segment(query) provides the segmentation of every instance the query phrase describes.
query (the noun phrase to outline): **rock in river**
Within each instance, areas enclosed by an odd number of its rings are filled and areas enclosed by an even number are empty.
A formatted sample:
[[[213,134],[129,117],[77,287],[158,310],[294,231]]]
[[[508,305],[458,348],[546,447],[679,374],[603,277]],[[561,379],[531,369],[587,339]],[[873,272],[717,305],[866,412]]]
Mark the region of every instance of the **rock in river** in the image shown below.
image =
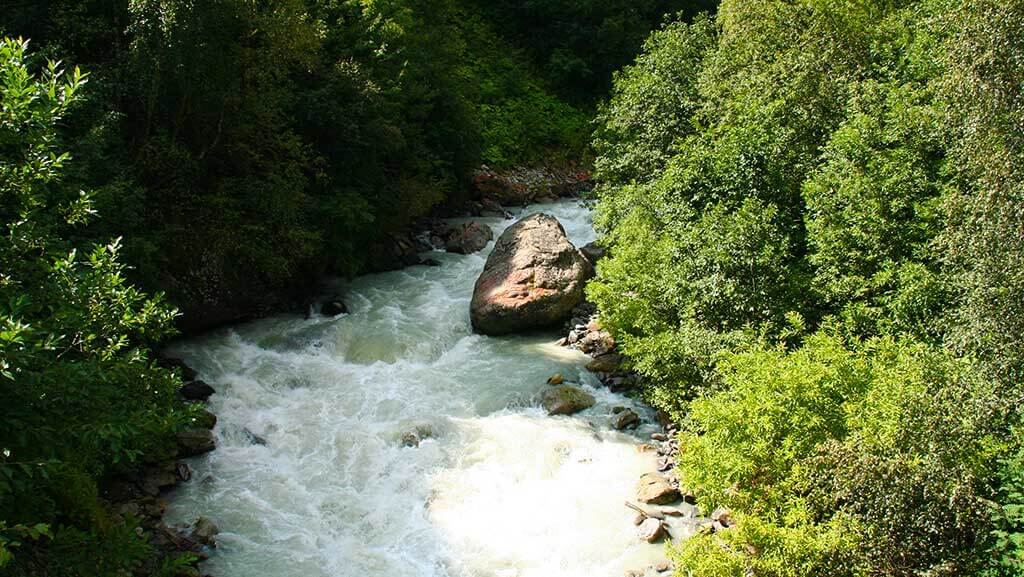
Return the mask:
[[[493,238],[493,232],[490,227],[480,223],[472,222],[450,230],[446,242],[446,248],[447,252],[463,254],[471,254],[484,249]]]
[[[593,268],[568,239],[563,228],[555,217],[544,214],[535,214],[524,218],[507,229],[498,239],[475,286],[471,307],[471,318],[474,330],[480,334],[497,335],[554,325],[568,317],[574,308],[583,301],[585,283],[593,274]]]
[[[638,527],[638,536],[643,540],[649,543],[654,543],[665,537],[665,526],[662,521],[648,516]]]
[[[596,398],[579,388],[567,385],[560,385],[544,391],[541,401],[543,406],[549,415],[566,415],[573,414],[593,406]]]
[[[216,446],[214,438],[210,430],[202,428],[190,428],[182,430],[178,433],[177,438],[179,455],[183,457],[189,457],[205,453],[214,450]]]
[[[642,475],[637,486],[637,499],[642,503],[663,505],[678,501],[681,497],[679,490],[675,487],[663,476],[655,473],[647,473]]]

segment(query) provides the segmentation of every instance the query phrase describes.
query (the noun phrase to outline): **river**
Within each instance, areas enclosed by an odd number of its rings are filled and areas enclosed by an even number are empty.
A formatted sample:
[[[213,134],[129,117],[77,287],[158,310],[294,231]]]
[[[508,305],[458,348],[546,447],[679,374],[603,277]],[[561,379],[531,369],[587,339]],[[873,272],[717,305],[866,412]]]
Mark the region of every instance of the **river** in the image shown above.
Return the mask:
[[[194,477],[172,494],[166,522],[187,524],[201,514],[215,521],[222,531],[204,570],[220,577],[619,577],[627,569],[642,568],[663,558],[663,546],[640,543],[624,500],[633,498],[637,477],[655,468],[654,456],[636,448],[655,428],[650,410],[602,387],[583,367],[588,357],[555,345],[556,333],[494,338],[471,334],[468,309],[473,286],[492,245],[475,255],[431,253],[443,266],[422,266],[359,278],[342,286],[351,313],[334,318],[279,316],[230,328],[176,344],[170,352],[183,358],[217,389],[209,408],[219,416],[216,452],[190,460]],[[535,400],[555,372],[581,384],[597,397],[598,405],[572,417],[547,417]],[[577,247],[595,238],[589,211],[576,202],[565,201],[523,209],[556,215]],[[608,426],[613,406],[633,407],[648,423],[634,433],[619,433]],[[416,426],[433,431],[417,448],[402,445],[401,434]],[[512,221],[481,219],[499,233]]]

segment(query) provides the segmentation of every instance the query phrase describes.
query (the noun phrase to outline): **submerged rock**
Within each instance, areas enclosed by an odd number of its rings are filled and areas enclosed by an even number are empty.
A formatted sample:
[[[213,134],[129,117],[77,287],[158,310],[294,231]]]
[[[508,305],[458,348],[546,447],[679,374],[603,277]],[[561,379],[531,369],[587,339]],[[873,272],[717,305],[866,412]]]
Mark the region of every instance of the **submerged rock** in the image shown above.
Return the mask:
[[[559,373],[557,373],[548,378],[547,383],[553,385],[560,385],[564,383],[564,377]]]
[[[543,406],[549,415],[570,415],[591,407],[596,403],[595,397],[580,388],[567,385],[560,385],[544,391],[541,401]]]
[[[567,238],[563,228],[555,217],[544,214],[534,214],[521,220],[507,229],[499,238],[475,286],[471,307],[471,319],[474,330],[480,334],[497,335],[550,326],[567,318],[575,307],[583,301],[585,283],[593,274],[593,268]]]

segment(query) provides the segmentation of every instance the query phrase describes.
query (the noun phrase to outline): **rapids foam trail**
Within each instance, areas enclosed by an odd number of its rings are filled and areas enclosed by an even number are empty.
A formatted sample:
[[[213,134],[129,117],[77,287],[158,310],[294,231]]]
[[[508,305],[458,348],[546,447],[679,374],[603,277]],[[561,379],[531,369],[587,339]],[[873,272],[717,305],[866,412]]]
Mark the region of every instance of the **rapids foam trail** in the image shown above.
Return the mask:
[[[351,314],[331,319],[281,316],[244,325],[176,345],[175,350],[217,388],[209,407],[218,415],[217,451],[193,460],[194,478],[174,493],[167,522],[187,523],[202,514],[219,524],[218,546],[204,568],[218,577],[609,577],[655,562],[664,556],[662,546],[638,542],[625,499],[631,499],[639,475],[654,468],[654,458],[634,448],[653,428],[649,424],[634,436],[613,431],[608,424],[613,406],[631,406],[652,422],[650,411],[604,389],[583,367],[588,357],[554,345],[554,333],[495,338],[471,334],[468,309],[473,286],[493,243],[484,252],[469,256],[432,252],[441,268],[418,267],[359,278],[344,289]],[[534,401],[555,372],[580,383],[598,398],[598,405],[573,417],[547,417]],[[527,208],[520,216],[541,211],[557,216],[577,247],[595,238],[588,210],[571,201]],[[416,449],[402,446],[401,434],[414,426],[429,426],[434,434]],[[511,221],[482,219],[499,234]],[[266,440],[265,446],[253,442],[254,434]]]

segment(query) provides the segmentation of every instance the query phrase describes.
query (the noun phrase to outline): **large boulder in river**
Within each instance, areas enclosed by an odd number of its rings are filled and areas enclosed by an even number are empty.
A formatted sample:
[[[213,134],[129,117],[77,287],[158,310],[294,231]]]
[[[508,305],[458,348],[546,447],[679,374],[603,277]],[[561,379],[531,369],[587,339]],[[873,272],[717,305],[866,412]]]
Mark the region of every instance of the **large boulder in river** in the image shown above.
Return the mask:
[[[471,307],[471,318],[474,330],[480,334],[497,335],[554,325],[568,317],[574,308],[584,300],[584,284],[593,274],[593,267],[569,241],[561,224],[551,215],[535,214],[524,218],[507,229],[498,239],[475,286]]]

